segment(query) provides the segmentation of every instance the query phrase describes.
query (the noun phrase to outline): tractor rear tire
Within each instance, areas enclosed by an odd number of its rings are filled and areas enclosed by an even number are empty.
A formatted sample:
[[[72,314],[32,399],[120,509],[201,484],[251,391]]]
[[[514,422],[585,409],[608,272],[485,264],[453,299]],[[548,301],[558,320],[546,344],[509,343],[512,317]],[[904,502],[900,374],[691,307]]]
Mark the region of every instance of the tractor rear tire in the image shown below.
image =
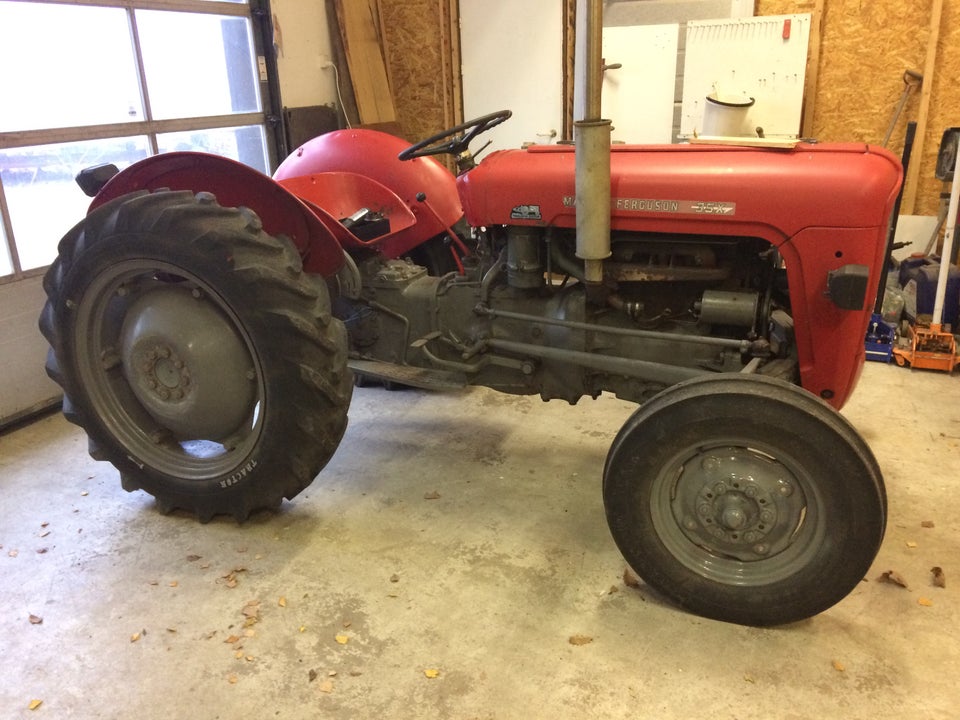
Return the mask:
[[[141,489],[153,495],[161,512],[183,509],[205,522],[220,513],[242,521],[257,509],[274,508],[307,487],[332,456],[346,428],[353,379],[346,365],[346,333],[342,323],[331,316],[328,290],[323,280],[304,273],[299,255],[289,239],[267,235],[255,213],[245,208],[224,208],[208,193],[157,191],[136,193],[115,199],[92,212],[61,240],[58,256],[43,279],[48,299],[40,319],[40,328],[50,344],[46,371],[64,390],[64,415],[88,433],[91,456],[115,464],[125,490]]]
[[[603,499],[611,533],[629,565],[652,587],[685,609],[709,618],[753,626],[779,625],[807,618],[831,607],[855,588],[868,571],[883,539],[886,520],[886,497],[879,466],[868,447],[845,418],[814,396],[784,381],[755,376],[723,375],[695,379],[668,388],[639,409],[626,423],[613,442],[604,471]]]

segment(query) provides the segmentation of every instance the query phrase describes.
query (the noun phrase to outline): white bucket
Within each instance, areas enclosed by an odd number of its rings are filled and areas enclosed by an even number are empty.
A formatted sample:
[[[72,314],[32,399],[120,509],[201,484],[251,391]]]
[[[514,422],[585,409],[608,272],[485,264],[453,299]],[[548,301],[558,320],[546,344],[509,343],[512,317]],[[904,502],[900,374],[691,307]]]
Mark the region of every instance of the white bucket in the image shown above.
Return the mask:
[[[755,99],[751,97],[735,96],[719,96],[712,94],[707,96],[704,108],[702,136],[729,137],[745,137],[755,135],[754,131],[749,127],[747,122],[749,109],[754,105]]]

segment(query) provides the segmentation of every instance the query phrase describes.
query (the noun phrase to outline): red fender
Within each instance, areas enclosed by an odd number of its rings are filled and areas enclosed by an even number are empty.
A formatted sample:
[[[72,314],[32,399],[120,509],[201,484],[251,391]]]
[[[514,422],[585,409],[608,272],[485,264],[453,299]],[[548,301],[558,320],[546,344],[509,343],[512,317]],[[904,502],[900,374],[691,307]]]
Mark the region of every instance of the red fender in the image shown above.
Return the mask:
[[[375,246],[386,257],[399,257],[431,237],[448,231],[462,217],[463,212],[454,176],[431,156],[402,161],[396,156],[409,145],[406,141],[386,133],[365,129],[351,129],[327,133],[305,143],[287,157],[274,174],[275,179],[304,199],[331,212],[338,207],[341,218],[363,207],[383,213],[390,221],[390,233],[364,245]],[[347,239],[346,248],[357,244],[356,239]]]
[[[172,152],[150,157],[135,163],[111,179],[90,204],[89,212],[112,199],[139,190],[155,190],[163,188],[213,193],[220,205],[227,207],[247,207],[258,214],[266,231],[272,235],[284,235],[291,239],[302,257],[305,271],[326,276],[332,276],[344,264],[343,253],[333,234],[309,206],[271,178],[243,164],[221,156],[195,152]]]

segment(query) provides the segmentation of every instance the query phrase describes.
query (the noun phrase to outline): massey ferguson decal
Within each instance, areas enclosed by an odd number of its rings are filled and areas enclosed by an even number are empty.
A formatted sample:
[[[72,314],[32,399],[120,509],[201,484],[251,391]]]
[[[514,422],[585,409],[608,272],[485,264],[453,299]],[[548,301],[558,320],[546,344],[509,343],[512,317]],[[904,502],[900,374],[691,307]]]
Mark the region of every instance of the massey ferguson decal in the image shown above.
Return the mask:
[[[539,205],[521,205],[514,207],[511,211],[511,219],[532,220],[538,220],[542,219],[540,207]]]
[[[613,210],[640,212],[688,214],[731,215],[736,215],[736,203],[732,202],[674,200],[656,199],[617,198],[611,198],[611,205]],[[563,204],[568,207],[572,207],[576,204],[574,196],[564,196]]]

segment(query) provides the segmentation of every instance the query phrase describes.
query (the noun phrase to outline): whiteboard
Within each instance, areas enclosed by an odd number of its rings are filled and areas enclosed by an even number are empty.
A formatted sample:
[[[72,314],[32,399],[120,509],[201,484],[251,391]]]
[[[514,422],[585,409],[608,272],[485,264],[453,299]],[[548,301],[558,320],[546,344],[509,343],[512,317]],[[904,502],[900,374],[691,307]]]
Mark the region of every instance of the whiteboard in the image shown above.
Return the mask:
[[[603,54],[606,64],[621,63],[621,68],[607,70],[604,74],[602,101],[602,117],[612,120],[612,142],[635,143],[668,143],[672,142],[679,28],[678,24],[655,25],[603,28]]]
[[[794,138],[799,136],[808,48],[812,16],[808,13],[724,20],[690,22],[687,27],[686,52],[680,133],[681,137],[689,137],[701,127],[706,96],[715,92],[725,97],[736,96],[756,99],[748,115],[748,127],[762,127],[766,136]]]

